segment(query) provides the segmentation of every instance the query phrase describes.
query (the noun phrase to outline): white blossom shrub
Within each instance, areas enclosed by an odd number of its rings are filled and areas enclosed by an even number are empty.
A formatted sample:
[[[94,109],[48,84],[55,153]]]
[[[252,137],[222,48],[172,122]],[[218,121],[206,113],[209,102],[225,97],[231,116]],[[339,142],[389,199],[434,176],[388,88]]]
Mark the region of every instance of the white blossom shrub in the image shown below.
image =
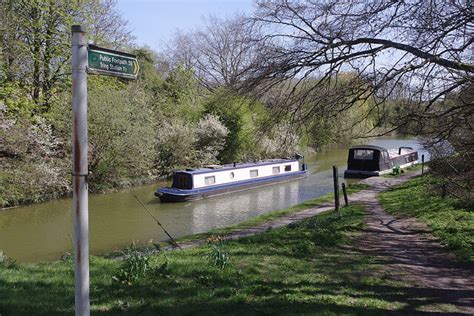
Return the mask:
[[[173,170],[191,167],[197,167],[208,164],[219,163],[217,156],[223,148],[225,144],[225,138],[228,134],[228,130],[219,120],[217,116],[211,115],[206,115],[201,120],[196,123],[188,123],[183,120],[176,119],[171,121],[165,121],[159,126],[156,139],[157,156],[156,165],[161,175],[165,176],[169,176]]]
[[[35,117],[30,121],[24,118],[10,117],[6,112],[5,108],[0,108],[0,206],[4,207],[27,202],[36,202],[60,196],[68,193],[71,189],[69,170],[70,163],[64,159],[63,144],[62,140],[54,135],[51,124],[44,118]]]

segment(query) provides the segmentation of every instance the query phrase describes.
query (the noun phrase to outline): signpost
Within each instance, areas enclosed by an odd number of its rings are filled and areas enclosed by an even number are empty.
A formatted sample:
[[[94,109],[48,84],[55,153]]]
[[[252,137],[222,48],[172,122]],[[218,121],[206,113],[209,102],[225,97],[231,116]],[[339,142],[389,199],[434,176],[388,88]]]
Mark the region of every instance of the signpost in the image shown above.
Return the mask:
[[[87,46],[86,31],[79,25],[71,26],[72,38],[72,138],[73,168],[72,172],[73,182],[73,207],[74,229],[74,264],[75,286],[75,316],[90,316],[89,277],[89,254],[88,201],[88,163],[87,159],[88,151],[87,118],[87,73],[108,75],[131,79],[137,79],[139,67],[135,56],[129,54],[96,47],[92,45]]]
[[[88,73],[93,74],[98,74],[107,75],[131,79],[137,79],[139,68],[136,56],[129,54],[95,46],[93,45],[89,45],[88,50]]]

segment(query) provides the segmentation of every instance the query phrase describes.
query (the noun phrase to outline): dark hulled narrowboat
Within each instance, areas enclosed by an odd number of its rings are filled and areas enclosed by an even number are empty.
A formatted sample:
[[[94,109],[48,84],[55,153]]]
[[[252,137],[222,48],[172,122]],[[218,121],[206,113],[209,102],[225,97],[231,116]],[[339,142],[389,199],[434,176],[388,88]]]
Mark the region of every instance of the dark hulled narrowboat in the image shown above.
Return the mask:
[[[394,167],[405,168],[417,163],[418,159],[418,152],[410,147],[400,147],[397,149],[387,149],[379,146],[369,145],[361,145],[350,147],[348,155],[347,168],[344,173],[344,178],[365,178],[373,176],[377,176],[391,172]]]

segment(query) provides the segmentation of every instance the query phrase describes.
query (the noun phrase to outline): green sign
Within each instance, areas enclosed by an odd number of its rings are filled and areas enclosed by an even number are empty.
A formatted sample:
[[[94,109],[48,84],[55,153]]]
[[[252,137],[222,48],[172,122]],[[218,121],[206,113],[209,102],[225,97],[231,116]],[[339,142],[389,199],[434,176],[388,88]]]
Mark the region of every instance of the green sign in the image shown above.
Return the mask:
[[[88,73],[107,75],[131,79],[137,79],[139,67],[136,56],[129,54],[98,47],[93,45],[88,45]]]

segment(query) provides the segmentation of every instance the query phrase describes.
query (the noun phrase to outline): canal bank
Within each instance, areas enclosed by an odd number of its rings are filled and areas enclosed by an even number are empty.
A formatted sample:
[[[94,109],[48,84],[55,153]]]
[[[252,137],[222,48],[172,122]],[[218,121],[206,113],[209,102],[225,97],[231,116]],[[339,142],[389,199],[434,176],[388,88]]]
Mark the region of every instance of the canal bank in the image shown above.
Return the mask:
[[[91,257],[91,311],[107,315],[126,314],[275,314],[306,313],[378,315],[382,314],[401,315],[432,312],[440,313],[473,314],[472,295],[474,281],[470,268],[459,263],[437,243],[429,239],[412,224],[404,226],[405,221],[388,216],[377,209],[376,194],[406,180],[415,174],[400,177],[371,179],[371,187],[349,196],[351,201],[360,200],[363,206],[354,204],[341,210],[341,216],[330,211],[285,225],[262,230],[258,235],[222,243],[219,249],[226,254],[227,265],[223,269],[212,261],[213,244],[180,251],[164,252],[148,257],[145,274],[124,283],[121,276],[128,266],[122,261]],[[73,311],[73,290],[72,261],[67,260],[52,263],[0,265],[0,311],[6,314],[33,314],[38,315],[67,314]],[[424,184],[416,178],[400,189],[414,191],[411,199],[402,198],[404,203],[423,198],[429,205],[436,201],[436,197],[426,199]],[[387,251],[399,246],[403,249],[408,246],[410,251],[401,253]],[[397,188],[386,193],[401,202]],[[417,266],[420,256],[424,258],[423,266]],[[405,238],[417,241],[407,245]],[[128,263],[138,263],[136,256]],[[377,238],[379,233],[388,238]],[[392,245],[393,238],[399,240]],[[407,260],[403,264],[397,260]],[[377,249],[368,247],[368,243]]]
[[[125,248],[133,241],[143,244],[149,240],[160,241],[168,238],[158,227],[153,220],[135,199],[135,195],[139,197],[173,236],[177,238],[233,225],[275,210],[281,210],[322,196],[332,191],[332,165],[337,165],[342,177],[347,158],[347,148],[328,150],[315,156],[305,157],[309,166],[308,177],[302,180],[290,182],[188,203],[162,204],[153,196],[153,192],[164,183],[137,187],[110,194],[100,195],[91,195],[89,200],[90,244],[91,254],[97,255]],[[21,262],[33,262],[49,260],[58,260],[65,251],[72,252],[72,219],[70,199],[61,199],[44,203],[21,207],[0,212],[0,249],[10,256]],[[373,143],[390,148],[401,146],[410,146],[419,147],[415,140],[382,138],[374,140]]]

